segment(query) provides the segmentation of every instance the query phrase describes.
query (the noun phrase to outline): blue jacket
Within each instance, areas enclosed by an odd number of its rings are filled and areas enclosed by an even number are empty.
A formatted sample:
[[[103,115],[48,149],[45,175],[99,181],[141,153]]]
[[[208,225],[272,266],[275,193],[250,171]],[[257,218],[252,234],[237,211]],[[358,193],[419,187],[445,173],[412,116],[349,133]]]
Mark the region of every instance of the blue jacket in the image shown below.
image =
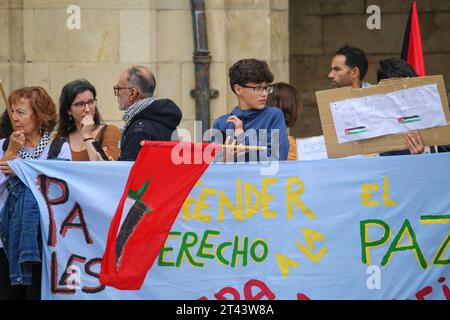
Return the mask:
[[[40,254],[39,231],[39,223],[40,215],[38,205],[32,193],[16,175],[8,180],[9,195],[5,204],[0,214],[0,235],[9,263],[11,285],[31,285],[32,275],[32,264],[41,262]]]
[[[238,107],[235,107],[230,114],[226,114],[218,118],[214,121],[213,128],[219,130],[223,133],[223,137],[230,135],[234,136],[234,124],[225,122],[231,115],[235,115],[243,121],[244,133],[238,137],[238,144],[267,146],[267,157],[272,160],[287,160],[289,148],[289,143],[287,135],[287,131],[283,112],[277,107],[266,106],[262,109],[256,109],[242,110]],[[279,138],[279,148],[272,144],[272,134],[277,134]],[[258,160],[266,160],[261,158],[258,152]]]

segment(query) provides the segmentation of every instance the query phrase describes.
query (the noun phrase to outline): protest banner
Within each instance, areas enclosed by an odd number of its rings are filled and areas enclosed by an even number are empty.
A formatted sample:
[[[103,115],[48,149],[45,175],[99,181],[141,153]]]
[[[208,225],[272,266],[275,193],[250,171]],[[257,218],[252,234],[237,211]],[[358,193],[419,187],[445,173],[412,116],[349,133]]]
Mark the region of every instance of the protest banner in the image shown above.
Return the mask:
[[[11,161],[10,166],[32,190],[41,208],[41,221],[44,244],[42,283],[42,299],[277,299],[450,299],[450,254],[448,249],[450,245],[450,172],[448,168],[450,154],[336,159],[281,162],[277,175],[265,176],[260,174],[260,166],[255,164],[212,164],[194,187],[185,202],[158,257],[149,272],[140,290],[124,291],[101,285],[98,279],[109,227],[123,192],[132,163],[114,162]]]

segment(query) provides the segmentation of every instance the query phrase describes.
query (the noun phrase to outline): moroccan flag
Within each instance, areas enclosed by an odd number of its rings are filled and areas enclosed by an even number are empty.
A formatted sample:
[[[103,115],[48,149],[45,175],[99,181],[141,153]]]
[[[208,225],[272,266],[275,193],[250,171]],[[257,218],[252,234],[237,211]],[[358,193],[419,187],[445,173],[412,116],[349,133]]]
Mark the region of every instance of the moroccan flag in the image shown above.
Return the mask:
[[[163,246],[185,200],[198,180],[213,160],[217,151],[221,146],[217,144],[168,141],[146,141],[139,154],[130,172],[125,189],[110,226],[105,250],[101,267],[100,280],[102,284],[123,290],[139,290],[148,272]]]
[[[420,28],[417,9],[416,2],[413,2],[410,11],[405,32],[404,36],[401,59],[405,61],[413,67],[416,72],[418,76],[426,76],[421,37]]]

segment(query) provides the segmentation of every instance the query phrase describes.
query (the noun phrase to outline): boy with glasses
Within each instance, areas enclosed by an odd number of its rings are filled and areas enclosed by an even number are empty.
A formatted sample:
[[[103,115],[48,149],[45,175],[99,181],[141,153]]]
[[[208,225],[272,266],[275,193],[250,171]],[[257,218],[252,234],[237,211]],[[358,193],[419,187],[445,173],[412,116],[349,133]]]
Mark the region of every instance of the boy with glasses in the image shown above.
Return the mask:
[[[223,139],[228,143],[232,142],[238,144],[256,146],[266,146],[267,150],[253,154],[253,160],[286,160],[288,155],[289,145],[283,112],[280,109],[266,105],[267,97],[272,91],[272,87],[270,84],[274,78],[266,62],[255,59],[245,59],[237,62],[229,69],[230,84],[231,88],[238,98],[238,105],[228,114],[223,115],[214,121],[213,128],[220,131]],[[252,159],[252,154],[247,154],[246,160]]]

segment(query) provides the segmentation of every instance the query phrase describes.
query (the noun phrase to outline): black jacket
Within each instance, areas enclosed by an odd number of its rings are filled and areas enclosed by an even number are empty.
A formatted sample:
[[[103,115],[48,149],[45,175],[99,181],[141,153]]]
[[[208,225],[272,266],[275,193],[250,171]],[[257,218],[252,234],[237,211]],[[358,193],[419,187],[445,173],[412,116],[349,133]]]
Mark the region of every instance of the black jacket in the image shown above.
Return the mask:
[[[140,142],[143,140],[162,141],[170,141],[172,137],[172,134],[176,129],[180,122],[182,117],[182,113],[179,107],[170,99],[160,99],[155,101],[148,107],[133,117],[130,124],[127,128],[122,137],[120,148],[121,150],[120,156],[118,160],[123,161],[135,161],[141,148]]]

